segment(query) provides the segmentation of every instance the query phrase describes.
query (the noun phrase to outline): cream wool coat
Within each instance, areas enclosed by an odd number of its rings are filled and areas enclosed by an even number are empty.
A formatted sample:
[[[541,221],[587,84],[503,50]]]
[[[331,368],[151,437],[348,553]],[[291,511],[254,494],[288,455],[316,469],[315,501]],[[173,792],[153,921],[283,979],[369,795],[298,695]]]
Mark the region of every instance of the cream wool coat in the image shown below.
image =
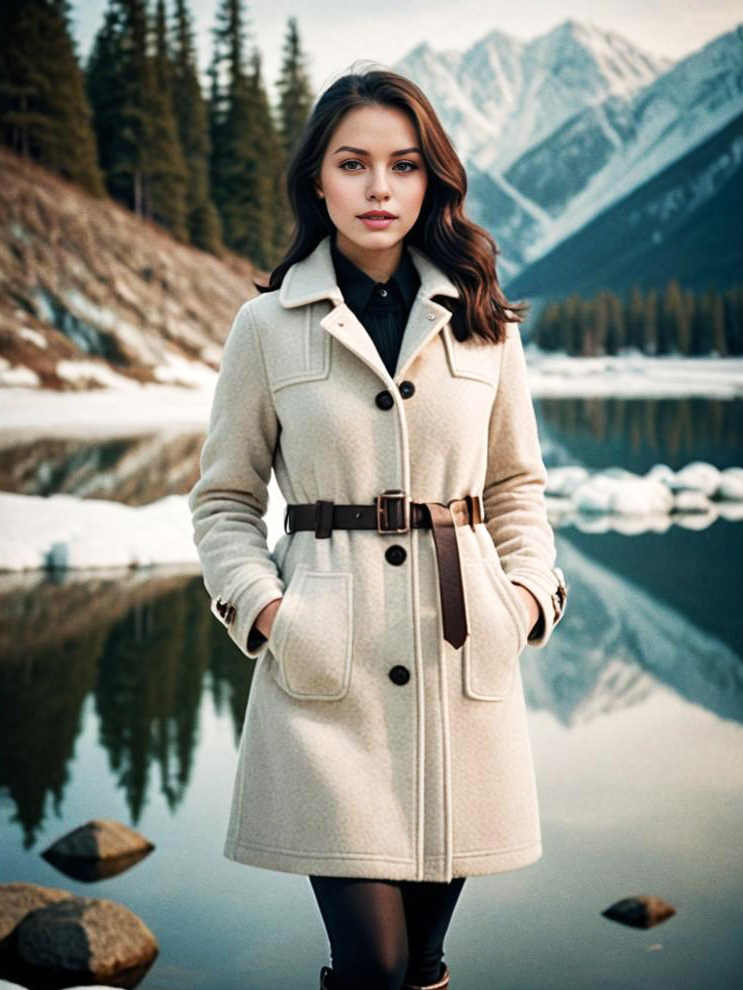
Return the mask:
[[[241,651],[256,662],[245,715],[224,855],[239,863],[294,873],[431,881],[516,869],[538,860],[542,852],[539,812],[519,661],[527,640],[527,611],[511,581],[526,585],[540,601],[541,618],[528,645],[544,648],[562,614],[556,605],[555,546],[544,503],[545,473],[518,326],[510,324],[506,341],[497,345],[456,341],[448,310],[431,297],[459,295],[453,282],[418,249],[408,247],[422,281],[408,320],[394,378],[390,377],[368,333],[341,298],[326,236],[309,256],[288,270],[280,290],[256,296],[240,308],[226,341],[197,482],[189,494],[195,540],[213,610]],[[325,540],[306,530],[282,535],[270,552],[264,518],[272,469],[287,502],[370,503],[385,489],[404,489],[414,500],[446,502],[472,492],[482,494],[486,522],[456,528],[470,633],[458,650],[443,638],[435,548],[430,528],[396,534],[337,529]],[[269,638],[257,651],[248,649],[248,633],[264,605],[283,595]],[[384,552],[395,543],[407,553],[401,565],[388,562]],[[374,397],[386,389],[395,400],[390,409],[379,408]],[[410,671],[407,683],[388,675],[397,664]],[[404,399],[397,387],[405,380],[414,383],[415,393]]]

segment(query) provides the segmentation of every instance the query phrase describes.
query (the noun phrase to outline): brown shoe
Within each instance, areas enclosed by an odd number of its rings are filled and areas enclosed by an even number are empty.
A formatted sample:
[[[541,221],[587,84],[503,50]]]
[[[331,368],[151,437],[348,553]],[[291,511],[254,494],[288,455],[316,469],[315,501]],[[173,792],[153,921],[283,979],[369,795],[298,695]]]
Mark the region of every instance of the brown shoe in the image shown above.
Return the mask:
[[[449,985],[450,975],[447,963],[442,961],[442,971],[438,980],[434,983],[423,985],[416,985],[405,982],[402,986],[402,990],[449,990]]]

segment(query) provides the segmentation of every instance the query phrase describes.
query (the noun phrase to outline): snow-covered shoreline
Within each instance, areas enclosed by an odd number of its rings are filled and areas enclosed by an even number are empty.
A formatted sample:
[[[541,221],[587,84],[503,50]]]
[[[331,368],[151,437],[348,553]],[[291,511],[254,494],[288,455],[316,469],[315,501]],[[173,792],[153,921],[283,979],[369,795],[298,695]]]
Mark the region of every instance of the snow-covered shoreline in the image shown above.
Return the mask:
[[[195,389],[171,385],[133,384],[125,388],[103,388],[91,391],[59,392],[35,388],[13,387],[0,389],[0,425],[6,446],[10,439],[65,435],[92,436],[114,436],[161,429],[203,430],[207,424],[216,378],[216,373]],[[533,398],[614,397],[639,398],[704,397],[729,400],[743,398],[743,358],[700,357],[696,358],[648,357],[634,351],[615,357],[578,358],[560,354],[549,354],[527,347],[526,352]]]
[[[58,494],[49,497],[0,492],[0,571],[53,570],[122,567],[136,568],[180,564],[198,568],[199,560],[193,540],[191,518],[186,495],[172,495],[138,508],[106,500]],[[705,462],[693,462],[676,473],[665,465],[656,465],[644,477],[616,467],[592,474],[580,466],[555,467],[548,471],[547,495],[550,518],[555,526],[571,524],[593,533],[610,529],[628,534],[663,530],[674,524],[701,530],[719,518],[743,521],[743,468],[732,467],[722,471]],[[269,488],[269,503],[266,518],[269,546],[274,546],[283,531],[284,500],[273,475]]]
[[[531,390],[535,398],[602,397],[647,398],[696,397],[731,399],[743,397],[743,357],[702,356],[698,357],[659,356],[651,357],[634,350],[615,356],[588,357],[582,358],[560,353],[547,353],[527,346],[526,351]]]
[[[67,436],[108,438],[161,430],[202,431],[207,425],[216,376],[209,386],[197,388],[147,384],[125,389],[107,388],[81,392],[67,392],[22,388],[0,389],[0,445],[41,437]]]

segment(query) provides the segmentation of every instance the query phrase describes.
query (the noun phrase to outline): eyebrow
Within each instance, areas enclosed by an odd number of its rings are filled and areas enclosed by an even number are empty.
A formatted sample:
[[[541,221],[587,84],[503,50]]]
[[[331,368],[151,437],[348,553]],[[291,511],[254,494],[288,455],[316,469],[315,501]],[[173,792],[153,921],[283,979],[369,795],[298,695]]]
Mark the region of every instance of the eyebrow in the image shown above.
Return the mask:
[[[349,152],[360,155],[369,156],[370,152],[366,150],[350,146],[341,146],[333,153],[336,154],[343,152]],[[390,158],[412,153],[421,153],[420,149],[416,147],[409,147],[411,148],[402,149],[391,153]]]

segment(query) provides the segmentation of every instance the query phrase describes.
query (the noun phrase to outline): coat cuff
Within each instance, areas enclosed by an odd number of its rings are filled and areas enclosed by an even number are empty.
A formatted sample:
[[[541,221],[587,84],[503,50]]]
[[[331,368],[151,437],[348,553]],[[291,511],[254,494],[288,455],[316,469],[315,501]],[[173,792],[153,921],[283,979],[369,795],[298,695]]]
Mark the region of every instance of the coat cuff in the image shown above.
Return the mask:
[[[227,597],[218,596],[212,599],[211,611],[226,628],[230,636],[244,655],[251,659],[257,659],[265,648],[268,640],[253,626],[262,609],[272,601],[283,597],[284,585],[280,579],[268,577],[255,582],[238,595]]]
[[[534,595],[539,605],[540,616],[527,638],[527,645],[533,648],[544,648],[549,640],[553,630],[563,617],[567,598],[568,589],[562,569],[556,566],[544,572],[540,569],[514,569],[506,574],[511,583],[522,585]]]

